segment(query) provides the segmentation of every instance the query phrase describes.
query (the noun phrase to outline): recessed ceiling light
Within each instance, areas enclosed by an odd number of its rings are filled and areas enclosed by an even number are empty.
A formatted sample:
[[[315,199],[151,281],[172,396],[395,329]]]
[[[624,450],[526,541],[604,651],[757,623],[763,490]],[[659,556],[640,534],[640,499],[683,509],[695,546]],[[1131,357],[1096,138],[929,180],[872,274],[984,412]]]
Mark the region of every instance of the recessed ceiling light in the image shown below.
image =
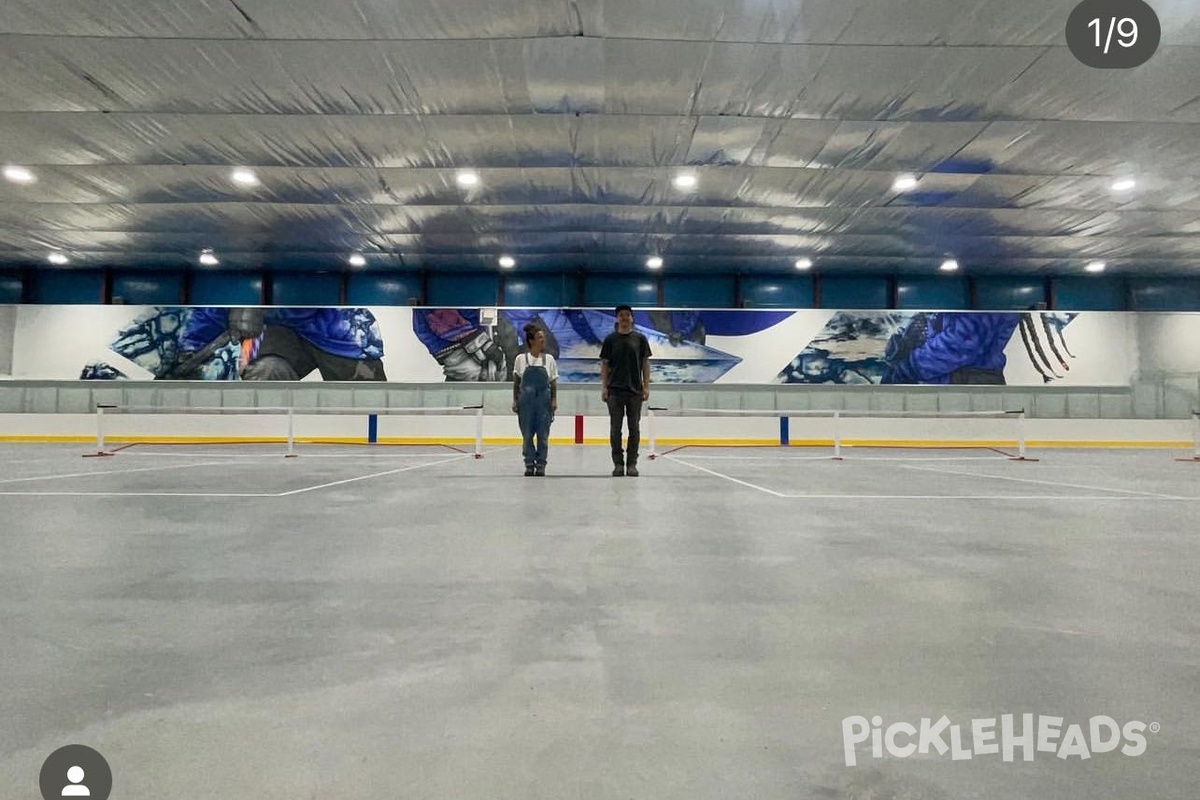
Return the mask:
[[[479,177],[477,173],[470,171],[464,171],[457,173],[456,178],[457,183],[462,186],[476,186],[479,182]]]
[[[499,266],[506,269],[513,268],[516,263],[515,259],[509,256],[503,256],[498,259]]]
[[[36,179],[34,175],[29,169],[24,167],[13,165],[7,165],[3,171],[4,177],[8,180],[15,183],[33,183]]]
[[[697,184],[697,179],[695,175],[689,174],[682,174],[675,177],[674,181],[674,185],[679,188],[685,189],[694,188]]]
[[[358,253],[354,253],[348,257],[348,262],[351,266],[358,267],[365,266],[366,260],[364,256]]]
[[[954,259],[945,259],[940,266],[941,271],[951,272],[959,270],[959,263]]]
[[[231,175],[231,179],[236,183],[243,186],[253,186],[259,184],[259,179],[253,170],[246,168],[237,168],[232,171]]]
[[[1114,191],[1127,191],[1132,189],[1136,186],[1136,182],[1133,178],[1118,179],[1112,183],[1111,188]]]
[[[61,253],[56,252],[48,255],[48,259],[49,263],[59,265],[67,264],[69,260],[67,256]]]
[[[1091,273],[1097,273],[1105,271],[1106,265],[1104,261],[1092,261],[1085,266],[1085,271]]]
[[[218,260],[211,250],[204,250],[199,257],[199,263],[206,266],[214,266],[219,264]]]
[[[654,270],[662,267],[664,262],[661,257],[654,256],[649,258],[646,262],[647,268]]]
[[[896,178],[893,184],[893,189],[897,191],[908,191],[916,187],[918,182],[916,177],[910,174],[906,174]]]
[[[803,257],[796,260],[795,267],[798,270],[807,270],[811,268],[813,264],[812,260],[806,257]]]

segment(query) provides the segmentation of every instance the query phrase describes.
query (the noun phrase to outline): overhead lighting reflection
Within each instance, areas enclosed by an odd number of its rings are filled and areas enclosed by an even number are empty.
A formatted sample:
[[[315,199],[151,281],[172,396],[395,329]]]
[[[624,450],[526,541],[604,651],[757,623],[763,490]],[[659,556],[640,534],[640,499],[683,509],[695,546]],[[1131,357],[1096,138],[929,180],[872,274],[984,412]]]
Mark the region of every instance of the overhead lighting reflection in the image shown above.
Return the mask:
[[[27,168],[15,165],[6,165],[3,171],[4,177],[11,182],[25,184],[34,182],[36,178],[32,172]]]
[[[259,184],[259,180],[256,174],[253,170],[246,168],[237,168],[232,171],[231,178],[234,182],[242,186],[254,186]]]

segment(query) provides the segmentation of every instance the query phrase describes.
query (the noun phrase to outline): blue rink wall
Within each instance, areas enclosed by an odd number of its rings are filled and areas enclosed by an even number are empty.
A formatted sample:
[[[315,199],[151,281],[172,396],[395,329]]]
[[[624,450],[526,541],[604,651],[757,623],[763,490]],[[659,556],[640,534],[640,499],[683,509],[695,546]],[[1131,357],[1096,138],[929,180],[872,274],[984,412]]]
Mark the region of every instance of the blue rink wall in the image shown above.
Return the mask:
[[[696,276],[629,274],[419,272],[415,271],[328,272],[250,271],[229,270],[184,272],[108,269],[85,269],[0,270],[0,304],[35,303],[45,304],[344,305],[485,305],[610,307],[621,302],[643,307],[732,308],[936,308],[946,310],[1028,309],[1042,303],[1049,309],[1104,311],[1200,311],[1200,279],[1192,277],[1050,276],[828,276],[820,274],[738,275]]]

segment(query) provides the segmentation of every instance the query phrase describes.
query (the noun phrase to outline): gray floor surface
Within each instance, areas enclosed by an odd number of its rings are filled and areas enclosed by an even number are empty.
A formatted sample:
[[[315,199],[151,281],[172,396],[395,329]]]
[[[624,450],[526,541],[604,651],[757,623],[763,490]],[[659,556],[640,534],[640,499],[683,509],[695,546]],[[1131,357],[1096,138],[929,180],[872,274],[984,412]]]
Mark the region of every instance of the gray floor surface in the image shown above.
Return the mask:
[[[1038,462],[1013,462],[988,451],[848,451],[844,462],[807,448],[688,448],[642,464],[641,478],[612,478],[605,447],[554,446],[546,478],[524,478],[517,448],[495,449],[479,460],[442,448],[309,447],[285,461],[276,448],[133,447],[112,458],[84,459],[85,445],[0,445],[0,798],[34,798],[42,760],[63,744],[83,743],[103,753],[114,771],[113,798],[660,800],[851,798],[858,800],[1194,798],[1200,780],[1200,464],[1176,462],[1172,451],[1035,451]],[[985,752],[873,756],[869,730],[847,765],[844,720],[880,716],[880,727],[946,718],[959,727],[963,749],[978,748],[971,728],[1006,714],[1062,719],[1054,751],[1078,724],[1086,746],[1093,716],[1146,725],[1144,752],[1035,753],[1033,762]]]

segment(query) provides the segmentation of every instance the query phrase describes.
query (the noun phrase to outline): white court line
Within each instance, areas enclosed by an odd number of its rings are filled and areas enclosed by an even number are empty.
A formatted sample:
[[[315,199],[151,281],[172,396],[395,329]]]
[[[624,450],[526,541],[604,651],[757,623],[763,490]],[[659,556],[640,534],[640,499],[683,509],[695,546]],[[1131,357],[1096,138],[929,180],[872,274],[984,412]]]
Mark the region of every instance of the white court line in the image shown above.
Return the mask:
[[[788,494],[779,492],[738,479],[698,465],[688,463],[673,456],[664,456],[672,461],[706,473],[780,498],[791,499],[872,500],[990,500],[1013,501],[1093,501],[1142,502],[1168,500],[1183,501],[1200,501],[1200,498],[1181,497],[1143,493],[1139,497],[1104,495],[1093,496],[1077,495],[906,495],[882,494]],[[1109,491],[1101,487],[1092,487],[1104,491]],[[1061,485],[1071,487],[1070,483]]]
[[[398,473],[459,460],[473,454],[461,454],[453,457],[423,464],[418,464],[400,468],[289,491],[273,493],[161,492],[60,492],[56,491],[38,492],[16,492],[0,491],[0,496],[93,497],[196,497],[219,498],[275,498],[291,496],[316,490]],[[125,472],[145,471],[144,468]],[[201,465],[181,465],[175,468]]]
[[[697,470],[732,482],[741,485],[778,497],[785,498],[790,497],[788,495],[717,472],[698,465],[688,463],[672,456],[664,456],[672,461]]]
[[[1012,457],[1005,455],[996,455],[994,456],[957,456],[935,457],[905,457],[899,456],[895,457],[857,456],[843,456],[843,460],[854,460],[861,463],[880,462],[929,462],[952,461],[1009,461]]]
[[[767,461],[778,462],[824,460],[832,460],[832,453],[828,455],[812,456],[731,456],[709,455],[695,455],[689,454],[685,457],[691,460],[718,460],[741,461]],[[657,458],[679,458],[671,454],[661,454]]]
[[[66,492],[54,491],[38,492],[0,491],[0,496],[22,497],[114,497],[121,498],[144,497],[191,497],[214,498],[273,498],[281,495],[271,493],[223,493],[201,492],[192,493],[180,492]]]
[[[286,455],[285,451],[281,450],[273,453],[249,454],[230,453],[226,454],[191,452],[193,453],[139,452],[120,453],[120,456],[177,458],[188,457],[219,457],[223,459],[267,459],[276,460]],[[332,458],[393,459],[428,458],[439,454],[431,453],[397,453],[379,454],[365,451],[361,453],[332,454],[296,453],[297,457],[305,459],[320,458]]]
[[[1020,501],[1085,501],[1150,502],[1173,501],[1194,502],[1200,501],[1200,497],[1195,498],[1168,496],[1131,497],[1107,495],[1096,496],[1078,495],[901,495],[847,494],[789,494],[780,496],[789,498],[802,499],[871,500],[981,500]]]
[[[280,493],[273,497],[286,497],[364,480],[396,474],[424,467],[448,463],[473,456],[471,454],[461,454],[453,457],[423,464],[417,464],[395,469],[370,474]]]
[[[900,468],[914,470],[979,478],[987,480],[998,480],[1027,483],[1067,488],[1073,488],[1107,492],[1117,492],[1132,495],[1163,499],[1191,499],[1171,495],[1088,485],[1005,476],[981,474],[956,470],[950,470],[907,465]]]
[[[183,469],[201,466],[223,466],[223,462],[199,462],[199,463],[176,465],[164,467],[160,466],[114,470],[103,470],[53,475],[5,479],[0,480],[0,484],[5,484],[69,478],[102,476],[151,471],[160,471],[170,469]]]
[[[843,460],[854,460],[862,462],[887,461],[923,462],[930,461],[984,461],[1009,460],[1008,456],[998,455],[994,456],[960,456],[938,457],[903,457],[843,456]],[[687,455],[688,460],[734,460],[783,462],[821,460],[826,461],[835,459],[831,452],[827,455],[815,456],[733,456],[711,455]]]

